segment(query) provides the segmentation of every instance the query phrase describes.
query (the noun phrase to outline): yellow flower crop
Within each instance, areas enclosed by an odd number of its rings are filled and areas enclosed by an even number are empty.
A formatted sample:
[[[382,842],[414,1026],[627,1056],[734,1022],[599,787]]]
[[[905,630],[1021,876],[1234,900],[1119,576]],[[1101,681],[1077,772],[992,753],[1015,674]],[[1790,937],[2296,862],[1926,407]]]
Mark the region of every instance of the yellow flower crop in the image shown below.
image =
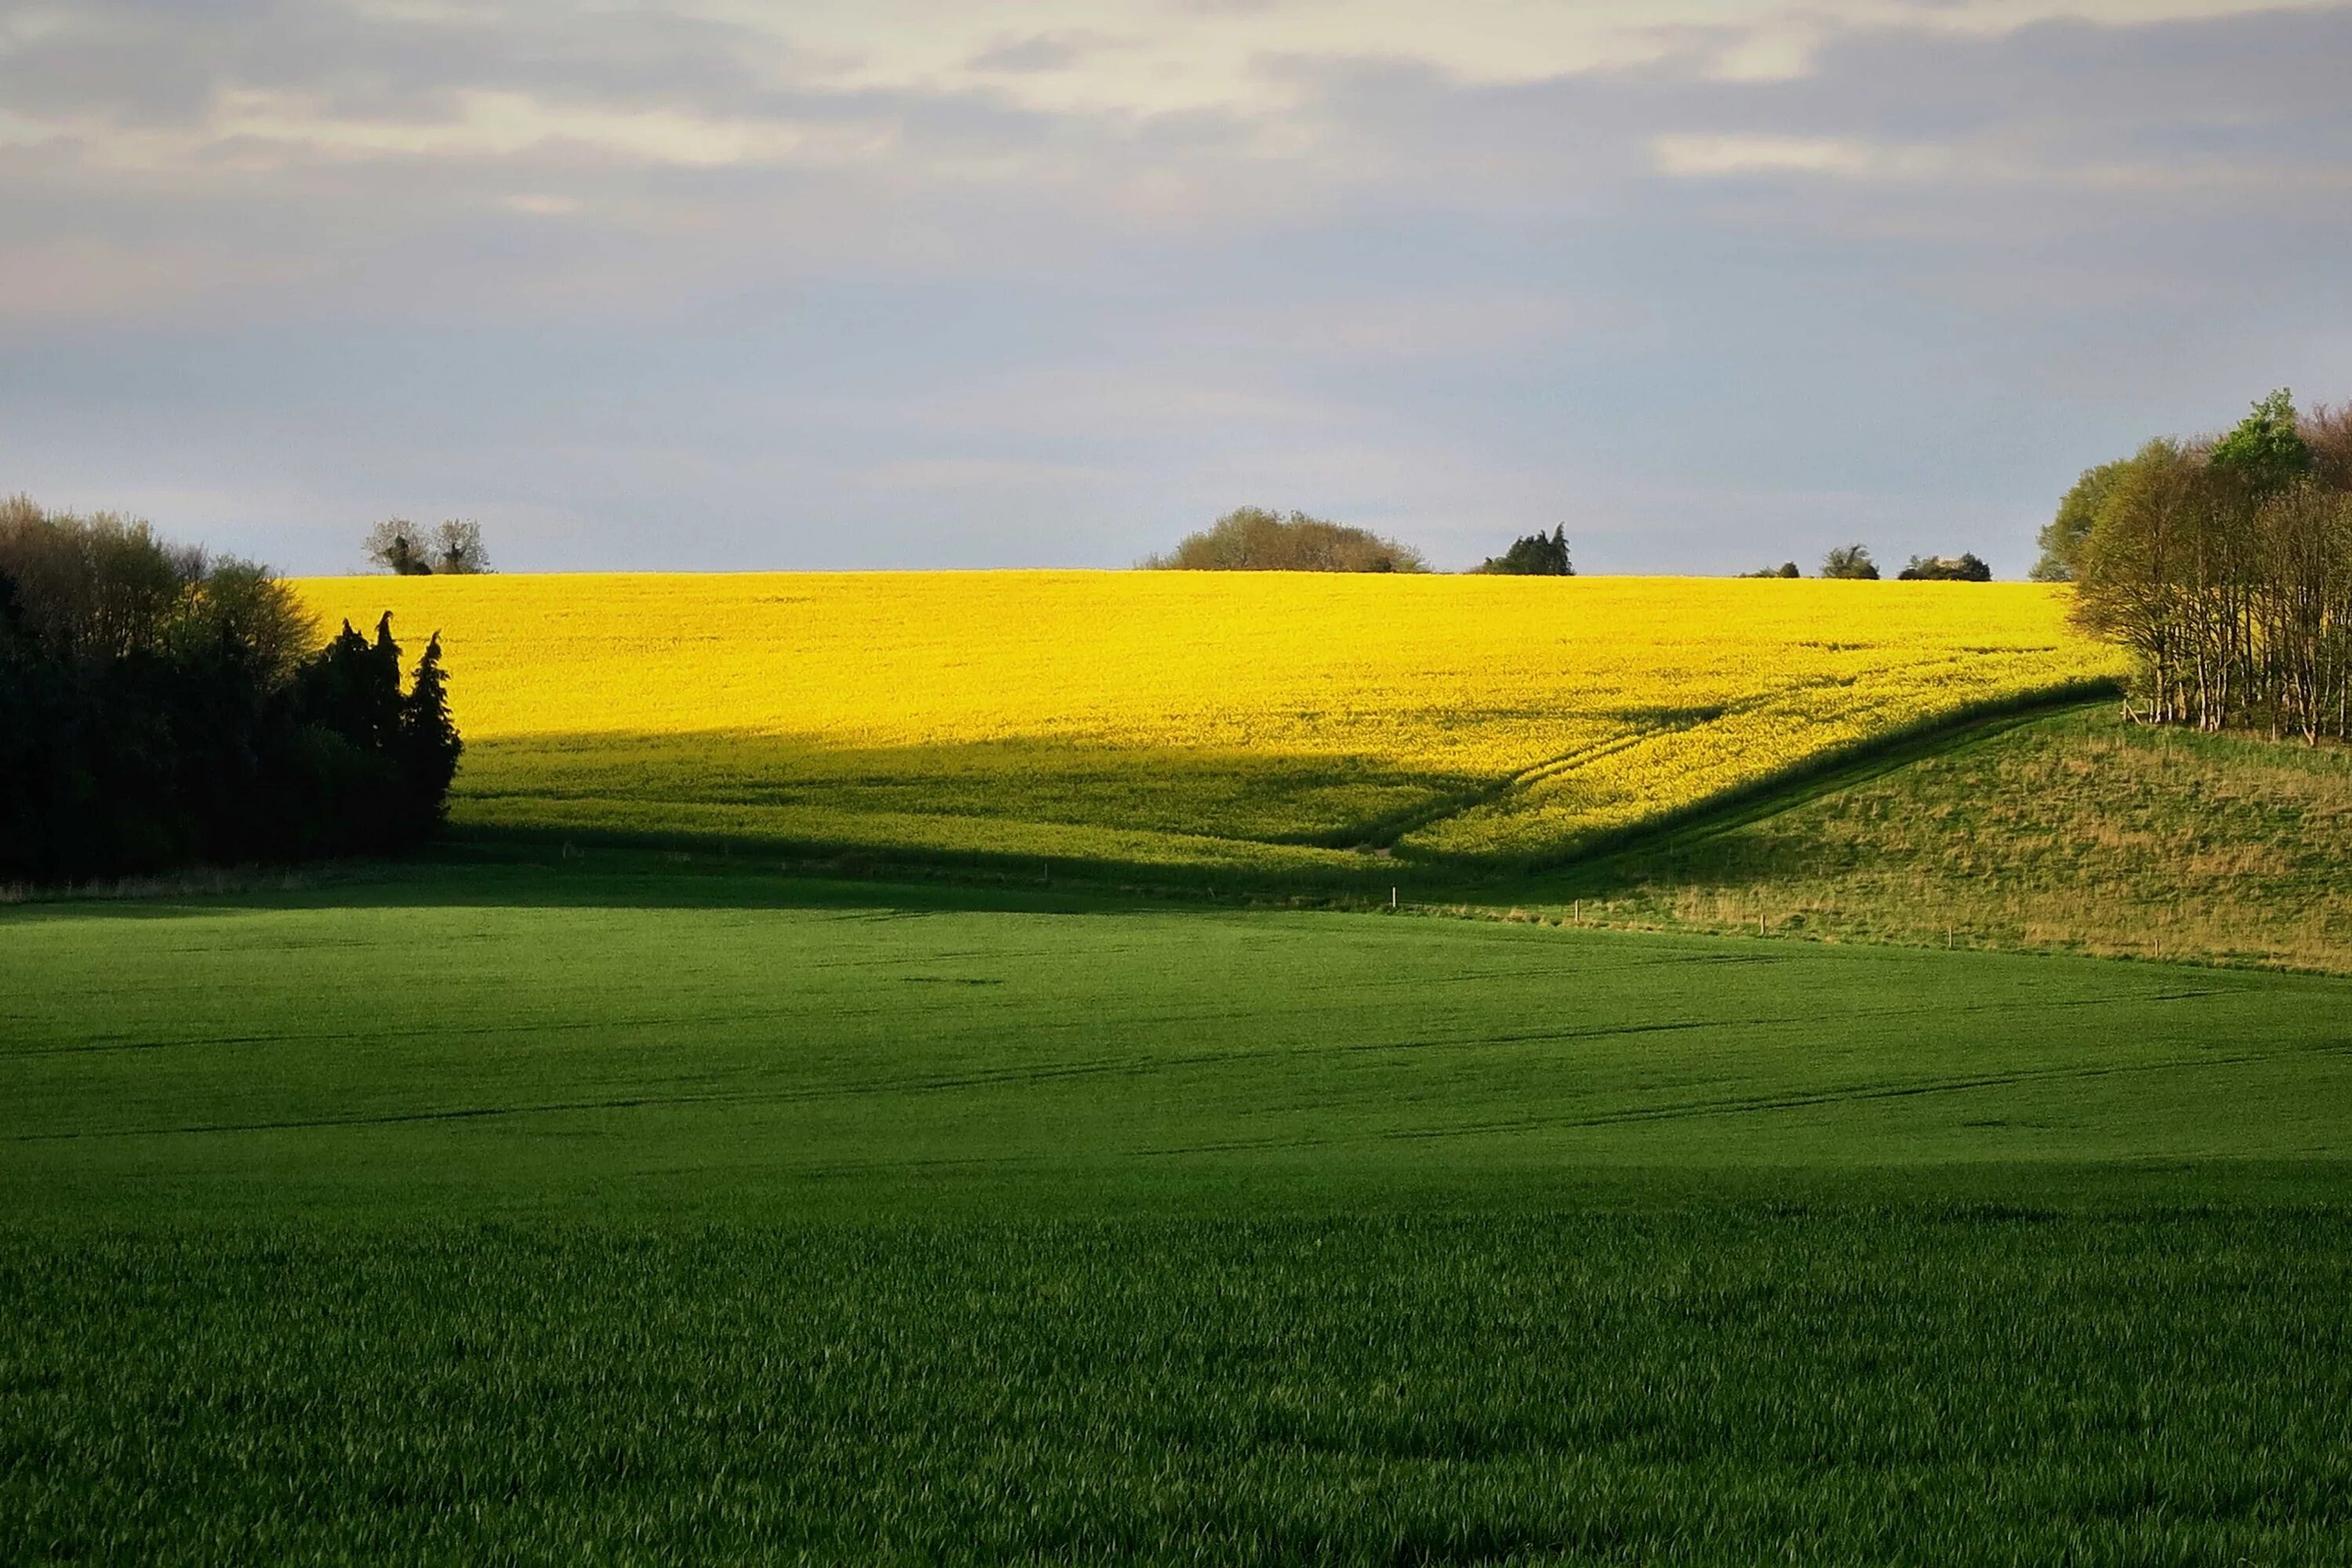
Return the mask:
[[[709,835],[834,850],[1346,873],[1382,848],[1401,862],[1533,863],[1938,716],[2121,673],[2116,655],[2066,630],[2059,591],[2022,584],[1155,573],[848,574],[320,579],[297,585],[321,617],[368,626],[387,608],[404,640],[443,632],[457,718],[469,747],[453,812],[461,823],[564,830]]]

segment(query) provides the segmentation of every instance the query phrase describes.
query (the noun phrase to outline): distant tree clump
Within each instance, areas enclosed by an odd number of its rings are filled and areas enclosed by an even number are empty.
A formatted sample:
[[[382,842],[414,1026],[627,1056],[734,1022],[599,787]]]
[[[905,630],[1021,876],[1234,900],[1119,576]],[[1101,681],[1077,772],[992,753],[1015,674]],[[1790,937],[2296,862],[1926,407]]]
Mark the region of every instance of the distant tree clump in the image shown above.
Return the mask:
[[[1779,567],[1769,566],[1751,572],[1738,574],[1739,577],[1748,579],[1796,579],[1801,577],[1801,572],[1793,561],[1782,563]]]
[[[1983,583],[1991,581],[1991,573],[1988,564],[1970,552],[1958,556],[1913,557],[1897,574],[1897,581],[1942,581]]]
[[[397,575],[457,574],[484,574],[492,570],[483,545],[479,523],[470,520],[449,520],[429,530],[395,516],[373,526],[362,543],[369,562]]]
[[[430,640],[406,689],[388,615],[371,641],[349,628],[320,649],[315,627],[288,588],[257,564],[166,544],[145,523],[111,515],[48,514],[22,496],[0,504],[0,881],[55,882],[155,870],[177,865],[398,852],[437,827],[462,746],[449,714],[437,637]]]
[[[1414,548],[1364,530],[1314,518],[1296,510],[1286,516],[1263,509],[1246,506],[1225,515],[1207,529],[1186,537],[1169,554],[1149,558],[1143,564],[1151,569],[1195,570],[1417,573],[1428,570],[1424,557]]]
[[[1574,576],[1575,573],[1562,524],[1548,535],[1540,531],[1517,539],[1502,556],[1486,558],[1477,571],[1488,574]]]
[[[1865,545],[1856,543],[1832,548],[1825,556],[1822,574],[1824,578],[1850,580],[1879,580],[1880,573]]]
[[[2137,658],[2143,718],[2213,731],[2251,726],[2315,742],[2324,735],[2352,739],[2352,411],[2320,409],[2299,418],[2288,392],[2263,398],[2238,426],[2218,438],[2149,441],[2133,458],[2105,466],[2090,523],[2073,558],[2076,624],[2126,646]]]

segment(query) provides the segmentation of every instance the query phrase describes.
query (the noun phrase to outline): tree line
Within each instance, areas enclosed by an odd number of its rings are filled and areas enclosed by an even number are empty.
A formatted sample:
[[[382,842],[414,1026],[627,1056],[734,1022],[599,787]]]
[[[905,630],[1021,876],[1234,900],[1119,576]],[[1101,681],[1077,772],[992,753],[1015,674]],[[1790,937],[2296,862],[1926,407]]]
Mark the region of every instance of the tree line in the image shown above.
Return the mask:
[[[288,587],[257,564],[164,542],[144,522],[111,515],[50,514],[20,496],[0,502],[0,881],[62,882],[203,863],[271,861],[408,849],[439,826],[463,744],[450,717],[438,635],[428,640],[407,681],[387,614],[369,638],[348,625],[321,647],[317,628]]]
[[[2140,717],[2210,731],[2248,727],[2305,739],[2352,738],[2352,407],[2299,415],[2288,392],[2263,399],[2242,424],[2219,437],[2152,440],[2133,456],[2084,472],[2043,532],[2037,578],[2074,582],[2076,624],[2130,649],[2139,664]]]
[[[1895,576],[1898,581],[1939,581],[1981,583],[1991,581],[1990,566],[1970,552],[1955,556],[1912,556]],[[1820,574],[1827,580],[1880,581],[1882,573],[1866,546],[1855,543],[1833,547],[1825,554]],[[1792,560],[1780,565],[1738,574],[1742,577],[1796,579],[1803,574]]]
[[[1430,570],[1425,557],[1414,547],[1366,530],[1294,511],[1286,514],[1259,507],[1242,507],[1181,540],[1172,551],[1140,562],[1144,568],[1190,570],[1423,573]],[[1516,538],[1502,554],[1487,557],[1471,572],[1479,574],[1575,576],[1565,525]],[[1989,582],[1992,574],[1985,562],[1967,552],[1955,556],[1912,557],[1897,574],[1899,581]],[[1834,547],[1824,558],[1821,574],[1829,579],[1878,580],[1882,573],[1867,549],[1859,543]],[[369,543],[373,559],[395,570],[408,543],[396,522],[383,524]],[[1796,578],[1802,574],[1794,562],[1743,576]]]

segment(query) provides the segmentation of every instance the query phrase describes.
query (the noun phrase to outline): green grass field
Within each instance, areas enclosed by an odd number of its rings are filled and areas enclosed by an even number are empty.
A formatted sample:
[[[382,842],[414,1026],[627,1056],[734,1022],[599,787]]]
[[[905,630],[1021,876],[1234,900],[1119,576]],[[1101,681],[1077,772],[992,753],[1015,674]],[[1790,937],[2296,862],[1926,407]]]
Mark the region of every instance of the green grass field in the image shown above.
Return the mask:
[[[1821,779],[1742,804],[1514,892],[1544,910],[1578,909],[1593,921],[1682,931],[1770,929],[1837,940],[1961,945],[2231,962],[2352,973],[2352,750],[2159,730],[2124,722],[2115,703],[2093,703],[2046,715],[1997,720],[1879,755]]]
[[[2327,977],[2136,963],[1113,900],[1087,892],[803,881],[734,864],[594,855],[337,873],[272,892],[0,908],[0,1558],[1040,1559],[1279,1562],[2343,1561],[2352,1530],[2345,1293],[2352,1266],[2352,989]]]

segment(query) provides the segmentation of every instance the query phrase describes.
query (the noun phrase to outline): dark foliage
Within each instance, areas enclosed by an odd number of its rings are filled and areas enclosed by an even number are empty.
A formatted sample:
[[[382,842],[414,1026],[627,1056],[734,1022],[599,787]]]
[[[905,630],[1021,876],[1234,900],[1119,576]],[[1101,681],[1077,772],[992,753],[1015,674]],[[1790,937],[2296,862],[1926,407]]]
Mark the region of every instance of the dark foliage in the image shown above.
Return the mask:
[[[1570,576],[1575,574],[1562,525],[1548,536],[1541,531],[1517,539],[1502,556],[1487,558],[1478,571],[1491,574],[1544,575]]]
[[[401,852],[438,826],[461,745],[449,715],[437,638],[430,643],[405,693],[388,615],[372,643],[350,628],[306,658],[307,621],[284,587],[257,567],[168,549],[139,523],[47,515],[18,500],[0,519],[0,880],[55,882],[157,870],[178,865]]]
[[[1739,577],[1752,579],[1798,579],[1802,574],[1799,567],[1792,560],[1774,568],[1769,566],[1752,572],[1738,574]]]
[[[1880,572],[1865,545],[1855,543],[1833,548],[1825,554],[1822,574],[1824,578],[1848,580],[1879,580]]]
[[[1958,556],[1911,557],[1907,564],[1897,575],[1897,581],[1942,581],[1983,583],[1991,581],[1991,573],[1988,564],[1971,552],[1965,552]]]

